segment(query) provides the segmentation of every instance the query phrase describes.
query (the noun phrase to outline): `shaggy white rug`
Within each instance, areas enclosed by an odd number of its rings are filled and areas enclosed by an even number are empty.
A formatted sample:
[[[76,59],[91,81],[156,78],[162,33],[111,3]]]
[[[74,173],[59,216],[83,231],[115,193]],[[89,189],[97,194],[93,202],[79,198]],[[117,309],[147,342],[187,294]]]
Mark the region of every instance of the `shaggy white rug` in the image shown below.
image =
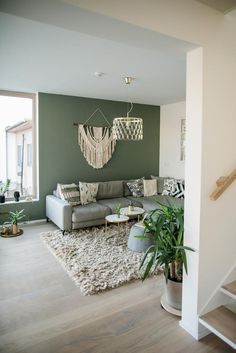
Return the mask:
[[[118,287],[126,283],[134,280],[141,279],[141,274],[139,267],[143,254],[137,253],[132,251],[127,248],[128,237],[126,233],[124,225],[120,224],[120,235],[118,235],[117,225],[110,224],[106,233],[104,226],[89,228],[66,233],[63,236],[61,230],[43,233],[42,232],[41,237],[51,251],[63,266],[77,286],[79,286],[83,295],[90,295],[113,288]]]

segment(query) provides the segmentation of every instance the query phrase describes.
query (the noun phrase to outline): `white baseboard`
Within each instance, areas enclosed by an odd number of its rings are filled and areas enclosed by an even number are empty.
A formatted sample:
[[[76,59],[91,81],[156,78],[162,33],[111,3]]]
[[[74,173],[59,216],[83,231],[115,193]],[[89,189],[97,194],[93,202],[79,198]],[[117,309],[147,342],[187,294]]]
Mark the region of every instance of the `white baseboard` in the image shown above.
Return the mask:
[[[26,223],[22,222],[20,225],[24,226],[37,224],[40,223],[45,223],[46,221],[46,219],[38,219],[40,220],[35,220],[24,222]]]
[[[41,223],[45,223],[46,221],[46,219],[38,219],[40,220],[35,220],[24,222],[20,222],[18,223],[20,227],[21,226],[25,226],[23,227],[27,226]],[[10,226],[12,224],[10,223],[5,223],[6,226]]]
[[[193,337],[197,340],[199,340],[208,335],[211,333],[208,329],[201,324],[199,322],[198,326],[198,330],[196,327],[196,331],[192,326],[187,325],[181,320],[179,323],[179,325]]]

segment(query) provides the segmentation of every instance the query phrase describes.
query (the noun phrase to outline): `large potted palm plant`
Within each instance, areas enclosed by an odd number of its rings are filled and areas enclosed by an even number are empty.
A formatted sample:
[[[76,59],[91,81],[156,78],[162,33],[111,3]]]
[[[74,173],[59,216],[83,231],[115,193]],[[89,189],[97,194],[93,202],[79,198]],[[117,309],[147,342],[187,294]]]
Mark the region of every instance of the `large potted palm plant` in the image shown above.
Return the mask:
[[[144,268],[143,281],[152,272],[162,267],[165,279],[165,293],[162,297],[162,304],[166,303],[168,307],[181,311],[182,293],[182,281],[183,269],[188,273],[186,251],[195,251],[191,248],[183,245],[184,227],[184,212],[183,208],[178,208],[170,205],[166,206],[159,203],[159,207],[150,213],[148,217],[143,221],[145,228],[143,233],[148,232],[152,234],[154,242],[146,252],[141,263],[140,268]],[[144,234],[142,237],[147,238]]]

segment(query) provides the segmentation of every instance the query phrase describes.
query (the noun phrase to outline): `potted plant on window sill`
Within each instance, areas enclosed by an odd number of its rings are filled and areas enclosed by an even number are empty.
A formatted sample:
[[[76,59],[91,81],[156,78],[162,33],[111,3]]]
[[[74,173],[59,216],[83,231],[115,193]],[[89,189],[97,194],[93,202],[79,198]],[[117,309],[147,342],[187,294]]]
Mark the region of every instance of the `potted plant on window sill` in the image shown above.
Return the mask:
[[[183,208],[177,208],[160,204],[160,207],[151,212],[149,216],[143,221],[144,225],[144,234],[148,231],[153,236],[154,244],[149,247],[145,254],[141,263],[140,268],[144,268],[143,280],[146,279],[150,272],[154,271],[161,267],[163,268],[165,280],[165,293],[162,297],[161,302],[163,307],[167,310],[178,315],[181,315],[182,294],[182,280],[183,268],[188,274],[186,251],[195,251],[190,247],[183,245],[184,227],[184,212]],[[146,236],[144,235],[140,237],[146,238]]]
[[[10,179],[7,179],[5,182],[5,183],[1,181],[0,182],[0,203],[5,203],[5,193],[9,190],[10,184],[11,183]]]

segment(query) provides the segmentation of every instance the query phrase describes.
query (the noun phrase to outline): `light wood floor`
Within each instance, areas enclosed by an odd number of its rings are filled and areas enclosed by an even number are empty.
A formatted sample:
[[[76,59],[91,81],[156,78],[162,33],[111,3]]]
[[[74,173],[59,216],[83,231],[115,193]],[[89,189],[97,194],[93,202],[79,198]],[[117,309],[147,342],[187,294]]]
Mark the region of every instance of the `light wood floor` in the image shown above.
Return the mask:
[[[196,341],[179,326],[177,318],[161,309],[159,302],[163,284],[161,280],[152,279],[143,283],[139,282],[133,283],[105,293],[88,297],[81,296],[80,291],[73,283],[59,264],[39,238],[40,232],[56,228],[51,224],[44,224],[24,227],[25,233],[21,237],[10,239],[0,239],[0,351],[6,353],[123,353],[206,353],[210,352],[221,353],[234,352],[227,345],[213,335],[209,335],[200,342]]]

